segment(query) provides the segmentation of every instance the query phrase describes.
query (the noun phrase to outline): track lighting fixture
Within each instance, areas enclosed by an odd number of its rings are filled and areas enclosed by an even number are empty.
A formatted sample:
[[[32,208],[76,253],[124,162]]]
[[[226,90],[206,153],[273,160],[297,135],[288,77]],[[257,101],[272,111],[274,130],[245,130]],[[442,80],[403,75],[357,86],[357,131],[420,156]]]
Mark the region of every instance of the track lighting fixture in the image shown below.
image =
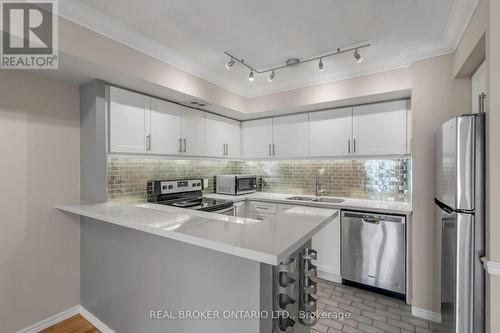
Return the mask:
[[[250,82],[254,81],[254,72],[257,74],[269,74],[268,79],[269,83],[273,81],[275,77],[276,71],[287,68],[291,68],[299,65],[303,63],[314,61],[318,61],[318,71],[324,71],[324,66],[323,59],[326,58],[350,52],[353,52],[353,55],[357,63],[363,62],[363,58],[360,54],[358,50],[371,46],[370,44],[365,44],[357,46],[343,49],[339,48],[329,53],[304,59],[292,58],[288,59],[283,65],[275,67],[260,70],[248,64],[242,59],[237,58],[232,54],[228,52],[224,52],[229,58],[230,56],[230,61],[225,65],[228,70],[237,62],[248,69],[250,72],[248,78]]]
[[[364,58],[359,54],[358,49],[356,49],[353,54],[355,59],[356,59],[357,64],[358,63],[362,62]]]
[[[273,71],[272,71],[268,78],[268,81],[271,82],[273,81],[275,76],[275,72]]]
[[[230,58],[232,59],[227,63],[226,64],[226,69],[229,70],[230,70],[232,66],[233,66],[235,62],[234,58]]]

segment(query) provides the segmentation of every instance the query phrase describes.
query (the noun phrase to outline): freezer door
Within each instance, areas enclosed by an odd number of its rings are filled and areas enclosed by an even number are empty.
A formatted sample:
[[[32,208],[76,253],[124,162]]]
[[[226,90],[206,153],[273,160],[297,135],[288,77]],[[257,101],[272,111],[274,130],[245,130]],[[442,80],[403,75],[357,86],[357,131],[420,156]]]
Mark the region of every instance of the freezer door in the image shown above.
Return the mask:
[[[445,123],[436,134],[436,198],[443,203],[452,208],[463,210],[474,210],[474,178],[475,172],[474,168],[475,150],[475,116],[466,116],[468,115],[454,118]]]
[[[476,332],[473,327],[474,305],[474,264],[475,259],[473,237],[474,216],[470,214],[461,214],[454,212],[448,213],[438,208],[437,207],[441,222],[441,235],[442,239],[441,260],[441,300],[442,332],[459,333],[467,333]]]

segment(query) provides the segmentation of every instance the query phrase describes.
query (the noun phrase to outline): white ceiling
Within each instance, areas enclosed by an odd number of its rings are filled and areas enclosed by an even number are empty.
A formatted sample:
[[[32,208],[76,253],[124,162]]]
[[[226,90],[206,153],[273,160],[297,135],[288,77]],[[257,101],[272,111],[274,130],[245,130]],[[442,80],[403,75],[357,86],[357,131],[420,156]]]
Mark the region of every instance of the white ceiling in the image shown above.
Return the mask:
[[[225,88],[245,96],[254,96],[397,68],[408,66],[412,60],[452,52],[475,8],[477,0],[277,0],[151,0],[147,1],[127,0],[65,0],[60,2],[62,16],[106,35]],[[358,65],[350,54],[329,58],[325,62],[325,71],[319,73],[316,63],[310,63],[277,72],[275,80],[270,84],[264,76],[257,76],[254,82],[248,82],[248,69],[236,64],[231,71],[227,71],[224,65],[229,59],[222,53],[227,50],[257,68],[264,68],[281,65],[290,57],[305,58],[330,52],[338,48],[359,45],[368,41],[372,46],[361,51],[366,60]]]

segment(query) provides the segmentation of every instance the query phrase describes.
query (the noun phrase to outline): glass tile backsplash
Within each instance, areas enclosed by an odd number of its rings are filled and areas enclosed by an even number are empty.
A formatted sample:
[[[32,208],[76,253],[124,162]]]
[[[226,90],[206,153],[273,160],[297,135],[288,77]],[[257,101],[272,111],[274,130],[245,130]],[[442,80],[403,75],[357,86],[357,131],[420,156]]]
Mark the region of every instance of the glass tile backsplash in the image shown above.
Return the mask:
[[[170,160],[139,158],[109,157],[107,166],[108,172],[108,192],[110,200],[137,201],[146,201],[147,197],[146,186],[148,180],[155,180],[185,178],[200,178],[209,179],[209,186],[204,191],[208,193],[215,193],[215,176],[221,174],[254,174],[258,176],[258,190],[268,192],[311,195],[315,194],[316,175],[319,174],[322,185],[323,195],[390,201],[411,201],[411,163],[410,159],[372,160],[307,160],[273,161],[231,161],[209,160]]]

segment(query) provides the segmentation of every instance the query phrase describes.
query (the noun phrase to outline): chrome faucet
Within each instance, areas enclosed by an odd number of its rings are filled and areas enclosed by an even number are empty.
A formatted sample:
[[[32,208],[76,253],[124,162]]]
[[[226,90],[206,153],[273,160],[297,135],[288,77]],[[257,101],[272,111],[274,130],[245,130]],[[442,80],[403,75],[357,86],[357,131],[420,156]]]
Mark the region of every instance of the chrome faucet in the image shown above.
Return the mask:
[[[318,197],[324,194],[325,192],[325,190],[323,188],[323,176],[325,169],[320,169],[316,174],[315,194],[316,197]]]

